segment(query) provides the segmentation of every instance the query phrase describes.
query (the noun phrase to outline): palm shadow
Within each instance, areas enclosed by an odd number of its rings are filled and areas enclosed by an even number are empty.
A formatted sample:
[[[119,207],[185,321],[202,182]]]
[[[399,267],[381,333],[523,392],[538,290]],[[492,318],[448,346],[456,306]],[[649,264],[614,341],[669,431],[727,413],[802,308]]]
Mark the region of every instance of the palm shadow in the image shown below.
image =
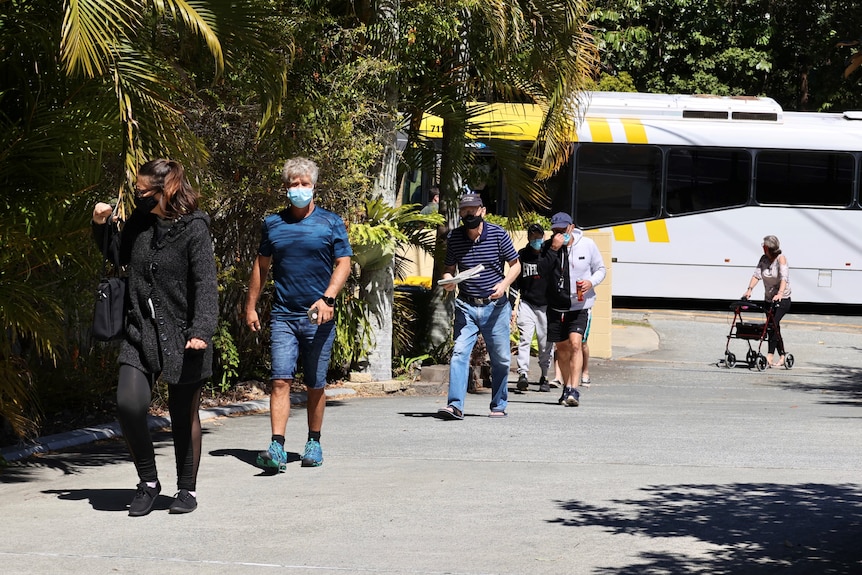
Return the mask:
[[[625,567],[598,568],[594,572],[609,575],[633,575],[647,573],[741,573],[763,575],[777,573],[799,575],[813,573],[838,575],[859,573],[862,560],[862,547],[857,542],[862,525],[862,489],[856,485],[756,483],[752,484],[655,486],[646,488],[644,497],[639,499],[613,500],[608,507],[590,505],[574,500],[556,502],[565,515],[548,521],[566,527],[599,527],[614,534],[626,534],[659,539],[678,538],[694,539],[703,544],[696,554],[689,555],[679,552],[646,552],[639,555],[637,562]]]
[[[119,464],[131,464],[131,457],[123,437],[115,437],[53,451],[33,454],[23,459],[11,462],[0,469],[0,483],[20,483],[34,480],[39,470],[46,469],[58,471],[65,475],[76,475],[84,469]],[[172,436],[170,431],[159,430],[152,432],[154,448],[157,452],[163,449],[172,450]]]
[[[862,407],[862,369],[836,365],[826,365],[821,368],[822,376],[818,377],[811,377],[810,373],[803,376],[803,372],[799,372],[792,370],[780,370],[776,375],[782,376],[778,386],[784,389],[818,394],[820,403],[831,405],[841,405]]]

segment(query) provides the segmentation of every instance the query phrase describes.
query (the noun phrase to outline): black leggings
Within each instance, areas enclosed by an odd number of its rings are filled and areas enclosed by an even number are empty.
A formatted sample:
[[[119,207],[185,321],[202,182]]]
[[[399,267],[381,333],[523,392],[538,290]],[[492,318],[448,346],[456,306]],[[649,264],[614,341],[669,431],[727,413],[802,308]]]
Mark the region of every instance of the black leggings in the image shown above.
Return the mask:
[[[781,336],[779,323],[785,314],[789,311],[791,304],[790,298],[785,298],[779,302],[775,302],[773,317],[771,334],[768,340],[768,354],[774,354],[777,350],[779,355],[785,355],[785,350],[782,336]]]
[[[154,448],[147,421],[147,417],[152,395],[152,387],[156,378],[155,374],[147,374],[129,365],[120,365],[117,395],[118,419],[141,482],[156,482],[158,477],[155,460]],[[168,385],[168,399],[177,471],[177,488],[192,491],[196,490],[196,480],[201,456],[202,436],[199,411],[202,381],[195,384]]]

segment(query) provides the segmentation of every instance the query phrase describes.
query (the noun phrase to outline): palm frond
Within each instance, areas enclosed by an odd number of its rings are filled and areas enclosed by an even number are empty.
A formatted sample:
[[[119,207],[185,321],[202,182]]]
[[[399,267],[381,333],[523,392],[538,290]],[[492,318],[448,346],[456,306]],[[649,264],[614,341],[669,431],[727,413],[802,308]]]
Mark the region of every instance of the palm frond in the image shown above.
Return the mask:
[[[143,0],[67,0],[62,28],[60,50],[61,60],[65,68],[70,75],[81,73],[90,79],[106,74],[114,57],[114,49],[117,44],[126,39],[138,27],[144,8]]]
[[[153,0],[153,4],[158,15],[169,15],[176,20],[183,23],[186,28],[202,38],[214,59],[217,78],[224,72],[225,60],[221,42],[218,34],[219,22],[209,5],[212,3],[205,0]],[[237,11],[243,9],[238,6]]]

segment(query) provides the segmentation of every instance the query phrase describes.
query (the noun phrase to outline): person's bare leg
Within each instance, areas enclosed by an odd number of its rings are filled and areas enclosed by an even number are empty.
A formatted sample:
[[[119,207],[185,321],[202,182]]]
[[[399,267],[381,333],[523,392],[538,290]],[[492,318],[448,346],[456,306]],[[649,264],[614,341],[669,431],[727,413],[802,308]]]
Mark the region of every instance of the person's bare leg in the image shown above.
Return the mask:
[[[570,365],[570,383],[566,384],[575,388],[579,387],[581,379],[583,366],[582,335],[578,333],[570,333],[568,342],[571,350],[571,355],[569,359]]]
[[[571,367],[572,352],[570,339],[556,343],[556,376],[563,388],[567,387],[571,387],[571,380],[572,376]]]
[[[307,395],[308,399],[307,408],[308,430],[312,432],[320,432],[322,428],[326,401],[325,393],[325,389],[307,389]]]
[[[307,402],[308,438],[302,458],[301,463],[302,467],[317,467],[323,464],[323,456],[322,449],[320,445],[321,431],[326,401],[325,392],[324,388],[315,389],[313,388],[307,388]]]
[[[585,387],[590,387],[589,365],[588,367],[590,353],[588,344],[585,340],[582,344],[582,348],[583,364],[581,376],[580,380],[582,385]]]
[[[290,412],[290,392],[292,380],[277,379],[273,379],[270,400],[270,408],[271,430],[273,435],[283,435],[285,434]]]
[[[553,382],[555,382],[564,387],[561,370],[556,349],[557,344],[554,344],[553,362],[554,366],[554,377]]]
[[[288,458],[284,448],[284,437],[290,411],[290,391],[292,380],[274,379],[271,382],[270,405],[270,416],[272,439],[268,449],[259,453],[256,460],[257,465],[266,468],[276,469],[281,472],[285,471]]]

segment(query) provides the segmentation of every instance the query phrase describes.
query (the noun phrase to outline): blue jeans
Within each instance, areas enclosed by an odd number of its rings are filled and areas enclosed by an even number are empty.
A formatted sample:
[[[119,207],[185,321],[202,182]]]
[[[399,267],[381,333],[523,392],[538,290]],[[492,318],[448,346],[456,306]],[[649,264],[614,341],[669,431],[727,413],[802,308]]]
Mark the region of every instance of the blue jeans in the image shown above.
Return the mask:
[[[297,362],[301,355],[305,385],[309,389],[323,389],[326,384],[326,376],[335,335],[335,322],[331,321],[320,325],[313,324],[306,318],[290,320],[272,318],[271,331],[272,379],[293,380],[295,375]]]
[[[490,304],[475,306],[456,298],[454,316],[454,347],[450,365],[448,403],[463,412],[468,383],[471,354],[479,334],[483,335],[491,362],[492,396],[490,406],[491,411],[505,411],[507,407],[508,389],[508,376],[511,360],[510,335],[511,306],[507,298],[503,297]]]

